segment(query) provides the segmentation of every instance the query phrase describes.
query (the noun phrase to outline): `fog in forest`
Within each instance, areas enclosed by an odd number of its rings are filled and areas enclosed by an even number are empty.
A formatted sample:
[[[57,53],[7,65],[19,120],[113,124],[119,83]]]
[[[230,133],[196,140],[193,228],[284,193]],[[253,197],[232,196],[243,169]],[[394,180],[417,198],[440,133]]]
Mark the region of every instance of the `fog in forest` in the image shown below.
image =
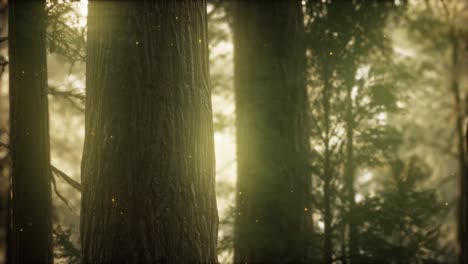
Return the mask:
[[[345,264],[468,263],[468,2],[464,0],[244,0],[40,1],[0,0],[0,263],[302,263]]]

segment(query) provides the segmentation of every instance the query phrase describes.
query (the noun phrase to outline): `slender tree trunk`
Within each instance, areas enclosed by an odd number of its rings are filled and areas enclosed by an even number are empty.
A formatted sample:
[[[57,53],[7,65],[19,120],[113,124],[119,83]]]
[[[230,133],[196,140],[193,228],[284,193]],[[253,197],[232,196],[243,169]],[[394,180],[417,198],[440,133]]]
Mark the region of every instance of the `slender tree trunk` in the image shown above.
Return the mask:
[[[87,87],[85,143],[82,167],[82,199],[81,232],[83,263],[217,263],[217,212],[215,192],[215,173],[213,133],[208,61],[206,2],[189,0],[169,1],[93,1],[89,3],[86,83]]]
[[[308,171],[308,102],[305,79],[306,66],[303,39],[303,19],[300,1],[254,1],[236,1],[234,15],[234,46],[238,172],[234,250],[234,262],[239,263],[304,262],[308,260],[308,241],[312,229],[310,201],[310,185],[311,177]]]
[[[331,197],[331,193],[332,189],[331,184],[332,173],[330,164],[331,152],[327,144],[325,151],[324,174],[324,234],[324,264],[332,264],[332,225]]]
[[[454,100],[454,104],[456,116],[456,129],[458,141],[458,150],[460,186],[460,200],[458,208],[458,235],[460,250],[459,261],[463,264],[468,263],[468,232],[467,228],[468,222],[468,205],[467,178],[468,174],[467,165],[466,153],[463,128],[463,120],[464,118],[462,109],[459,82],[459,40],[455,32],[452,32],[451,42],[452,40],[452,70],[451,89]]]
[[[349,247],[348,255],[349,263],[356,264],[359,252],[357,241],[357,225],[354,214],[355,202],[355,191],[354,187],[355,177],[354,150],[354,122],[352,92],[352,84],[347,85],[346,98],[346,115],[345,119],[346,133],[346,150],[345,173],[344,185],[346,190],[347,202],[349,217],[348,232],[348,249]]]
[[[341,263],[345,264],[349,263],[348,259],[346,258],[347,252],[347,242],[348,240],[346,234],[346,226],[343,226],[340,231],[341,231],[341,235],[340,233],[341,239],[341,250],[342,258]]]
[[[322,100],[322,104],[324,111],[325,143],[323,180],[324,182],[323,190],[324,200],[323,216],[324,222],[324,258],[323,263],[328,264],[332,263],[332,188],[332,181],[333,173],[331,163],[332,152],[330,148],[330,120],[331,112],[330,105],[332,86],[330,82],[330,70],[328,65],[326,65],[323,70],[324,82]]]
[[[45,35],[45,1],[9,1],[9,58],[10,62],[9,71],[10,95],[10,152],[12,164],[11,179],[12,196],[11,207],[11,218],[8,263],[53,263],[52,247],[50,171],[48,117],[46,56]]]

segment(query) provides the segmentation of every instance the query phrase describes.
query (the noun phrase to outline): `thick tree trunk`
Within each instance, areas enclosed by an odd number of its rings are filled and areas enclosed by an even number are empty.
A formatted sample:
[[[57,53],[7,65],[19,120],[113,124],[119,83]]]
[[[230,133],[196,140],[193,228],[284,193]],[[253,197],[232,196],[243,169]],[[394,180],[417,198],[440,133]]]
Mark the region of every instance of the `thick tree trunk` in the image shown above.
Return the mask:
[[[308,103],[305,79],[305,51],[303,43],[303,21],[300,1],[239,1],[235,2],[234,25],[234,46],[238,171],[234,250],[234,261],[238,263],[305,262],[310,258],[308,248],[312,227],[311,220],[310,193],[311,177],[308,171],[309,142],[308,137]]]
[[[12,196],[11,207],[11,223],[10,227],[8,263],[52,263],[51,206],[49,140],[47,88],[46,46],[45,45],[45,1],[9,1],[9,58],[10,62],[9,71],[10,95],[10,152],[12,164],[11,179]]]
[[[209,81],[206,11],[206,2],[189,0],[171,1],[90,1],[88,21],[86,127],[85,140],[82,168],[82,199],[81,232],[83,263],[216,263],[217,219],[213,130]]]

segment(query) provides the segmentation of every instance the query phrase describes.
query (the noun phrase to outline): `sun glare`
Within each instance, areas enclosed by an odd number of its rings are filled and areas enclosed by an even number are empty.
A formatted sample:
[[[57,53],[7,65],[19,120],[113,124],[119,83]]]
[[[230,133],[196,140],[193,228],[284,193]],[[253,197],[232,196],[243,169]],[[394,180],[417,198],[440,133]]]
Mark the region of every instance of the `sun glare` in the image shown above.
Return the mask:
[[[76,7],[76,8],[78,12],[82,18],[86,18],[88,13],[88,1],[86,0],[80,0],[80,1],[75,3]]]

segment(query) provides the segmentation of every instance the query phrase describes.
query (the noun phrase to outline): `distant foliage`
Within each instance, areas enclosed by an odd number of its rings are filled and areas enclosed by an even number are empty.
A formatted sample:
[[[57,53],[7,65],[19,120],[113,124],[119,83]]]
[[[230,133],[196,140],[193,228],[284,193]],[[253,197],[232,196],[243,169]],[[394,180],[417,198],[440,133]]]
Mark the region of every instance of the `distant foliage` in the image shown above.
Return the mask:
[[[48,3],[47,12],[47,28],[46,37],[48,45],[48,49],[50,53],[56,53],[65,57],[72,66],[76,63],[85,61],[86,33],[86,26],[80,26],[82,19],[78,11],[74,5],[76,4],[71,1],[54,1]]]
[[[60,263],[77,264],[81,263],[81,252],[79,248],[70,240],[71,234],[72,233],[70,229],[64,229],[58,224],[53,231],[54,249],[54,255],[56,262]]]
[[[360,258],[360,263],[441,263],[439,258],[443,255],[439,242],[440,232],[440,220],[446,211],[446,205],[438,201],[434,189],[418,188],[430,174],[430,169],[414,156],[406,162],[398,159],[390,163],[387,170],[380,172],[385,179],[382,185],[374,195],[366,197],[363,202],[359,203],[354,216],[362,223],[359,232],[362,254]]]

